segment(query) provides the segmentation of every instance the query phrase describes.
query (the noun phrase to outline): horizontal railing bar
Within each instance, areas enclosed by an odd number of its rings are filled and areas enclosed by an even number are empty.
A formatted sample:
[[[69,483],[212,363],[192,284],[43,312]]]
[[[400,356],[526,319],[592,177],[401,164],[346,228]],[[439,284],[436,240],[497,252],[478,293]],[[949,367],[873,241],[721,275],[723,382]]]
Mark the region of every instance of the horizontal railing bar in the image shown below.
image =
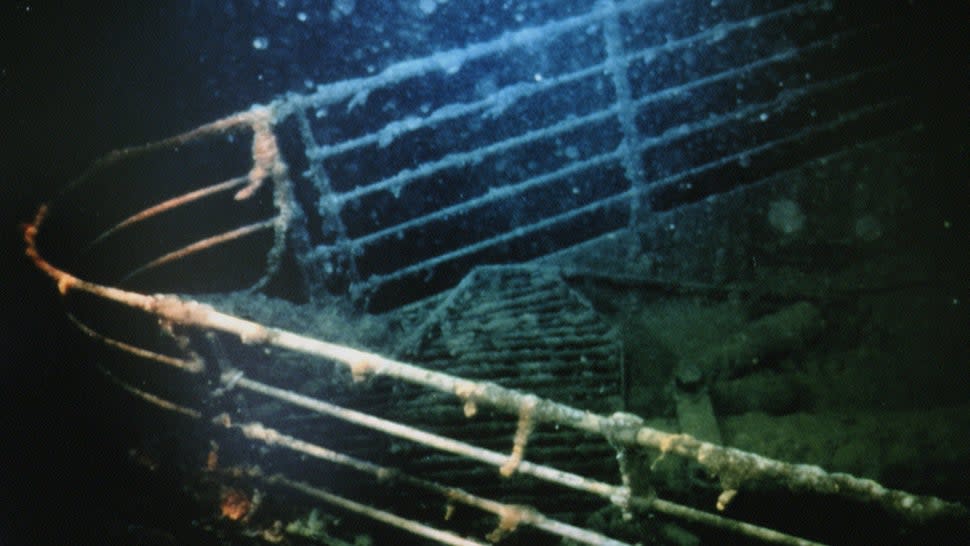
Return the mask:
[[[837,118],[825,123],[807,126],[795,132],[774,140],[737,152],[722,156],[717,159],[685,170],[651,182],[643,191],[647,195],[660,189],[677,183],[689,177],[697,175],[705,171],[739,161],[748,156],[764,152],[779,146],[804,139],[813,134],[833,129],[868,115],[899,105],[904,102],[905,98],[900,97],[873,104],[840,114]],[[819,159],[812,158],[784,171],[791,171],[799,168],[807,162]],[[758,184],[759,180],[743,184],[747,186]],[[859,143],[852,143],[853,148]]]
[[[342,509],[383,523],[439,543],[454,546],[490,546],[486,543],[462,537],[450,532],[441,530],[419,522],[402,517],[393,513],[342,497],[320,487],[288,478],[280,474],[264,476],[257,468],[245,473],[249,477],[257,479],[271,485],[283,486]]]
[[[638,417],[621,414],[606,416],[500,386],[494,383],[470,380],[384,357],[378,354],[320,340],[219,312],[212,306],[168,295],[147,295],[86,281],[56,267],[44,259],[37,248],[37,236],[49,210],[42,205],[31,223],[23,228],[27,257],[56,283],[62,296],[72,291],[80,291],[137,309],[173,323],[238,335],[243,343],[269,346],[294,351],[338,364],[348,369],[353,377],[362,379],[372,376],[385,376],[454,395],[467,412],[474,412],[479,403],[519,416],[519,431],[525,422],[551,423],[603,435],[615,446],[643,446],[692,460],[720,478],[725,495],[732,496],[747,483],[768,480],[795,493],[838,494],[847,498],[874,503],[909,521],[923,522],[942,517],[966,518],[970,511],[963,505],[928,496],[921,496],[886,488],[874,481],[842,473],[828,473],[818,466],[786,463],[756,454],[703,441],[687,434],[672,434],[647,426]]]
[[[391,237],[402,231],[461,214],[493,202],[509,198],[533,188],[540,187],[593,168],[604,166],[613,161],[617,161],[622,155],[621,151],[614,151],[598,155],[585,160],[577,160],[560,169],[530,178],[512,185],[495,188],[480,196],[395,225],[384,229],[367,234],[344,243],[356,247],[368,245],[377,241]]]
[[[553,77],[545,77],[539,82],[524,81],[515,83],[499,90],[484,99],[469,103],[456,103],[441,107],[426,117],[411,119],[407,118],[394,121],[377,131],[331,145],[321,146],[306,152],[310,160],[323,160],[373,143],[385,143],[401,135],[497,106],[503,109],[513,102],[595,75],[603,74],[607,63],[603,61],[579,70]],[[627,64],[642,58],[649,58],[658,53],[675,51],[702,41],[716,38],[741,29],[751,29],[769,20],[803,10],[808,4],[799,4],[745,19],[716,25],[693,35],[626,53],[618,61]],[[835,35],[835,38],[843,38],[850,33]]]
[[[334,404],[243,377],[238,377],[238,372],[228,372],[221,377],[224,384],[231,383],[236,387],[260,394],[289,404],[333,417],[359,426],[497,467],[503,466],[509,459],[509,455],[476,446],[372,415],[342,407]],[[614,496],[623,493],[621,486],[616,486],[535,463],[522,461],[515,470],[519,473],[609,499]]]
[[[396,235],[403,230],[419,227],[428,223],[460,214],[492,202],[511,197],[529,189],[552,183],[582,171],[618,160],[624,153],[618,149],[582,160],[573,162],[563,168],[530,178],[512,185],[493,190],[483,195],[351,240],[340,242],[334,245],[321,245],[319,249],[359,248]],[[832,88],[861,77],[865,74],[889,69],[894,63],[890,63],[838,78],[813,84],[794,90],[786,90],[770,101],[750,105],[734,111],[705,119],[689,125],[670,128],[659,135],[644,138],[635,150],[641,153],[649,149],[698,132],[715,128],[725,123],[753,115],[768,109],[778,109],[794,100],[801,99],[815,91]],[[446,163],[451,166],[462,164],[472,152],[448,155],[438,162],[426,164],[424,170],[434,173]],[[393,179],[386,179],[380,183],[359,188],[354,192],[363,194],[378,190],[376,186]],[[766,149],[763,144],[740,154],[732,154],[739,156]],[[401,180],[413,180],[418,178],[417,171],[410,171],[408,176]],[[768,144],[789,142],[792,138],[774,140]],[[637,106],[645,104],[649,97],[636,101]],[[342,199],[354,193],[350,192],[337,198]],[[806,136],[800,130],[797,135]],[[646,188],[654,187],[652,182]]]
[[[105,231],[89,243],[83,250],[86,251],[117,232],[129,226],[178,207],[220,192],[225,191],[249,183],[248,176],[241,176],[232,179],[174,197],[145,209],[127,218]]]
[[[510,456],[378,417],[338,406],[324,401],[239,376],[239,372],[230,371],[222,375],[222,381],[293,405],[321,413],[367,428],[494,466],[501,467],[508,463]],[[547,482],[599,496],[621,506],[629,505],[646,510],[655,510],[665,514],[669,507],[670,513],[691,521],[699,521],[715,527],[724,528],[770,540],[777,543],[804,546],[819,546],[815,543],[769,529],[747,524],[667,501],[656,503],[659,499],[632,495],[628,487],[614,485],[522,459],[515,468],[515,472],[532,476]]]
[[[171,366],[178,369],[192,373],[199,373],[205,370],[203,362],[197,355],[192,359],[185,359],[171,356],[142,348],[110,337],[100,333],[77,318],[74,314],[67,312],[67,317],[81,332],[102,343],[143,359],[157,362]]]
[[[262,230],[278,228],[279,217],[268,220],[247,225],[200,240],[174,251],[170,252],[151,261],[133,270],[120,279],[118,283],[122,283],[146,271],[214,247],[252,234]]]
[[[458,502],[500,516],[514,513],[518,521],[532,526],[558,536],[594,546],[629,546],[628,544],[591,531],[573,526],[548,517],[532,509],[502,503],[471,494],[461,489],[444,485],[404,473],[397,469],[383,466],[338,452],[325,447],[290,436],[258,423],[247,423],[243,424],[228,424],[231,428],[239,430],[246,438],[260,441],[268,445],[282,447],[371,475],[380,480],[404,483],[434,493],[442,495],[447,501]]]
[[[387,274],[381,275],[372,275],[357,286],[369,288],[422,271],[432,268],[449,261],[472,254],[490,247],[522,237],[529,234],[572,219],[616,203],[622,202],[630,198],[636,193],[632,190],[622,192],[568,211],[549,217],[528,225],[518,227],[512,230],[462,247],[453,251],[438,255]]]
[[[632,0],[594,9],[584,14],[504,33],[495,39],[432,54],[426,57],[402,61],[392,64],[373,76],[354,78],[318,86],[317,91],[307,95],[286,96],[273,104],[275,110],[282,119],[297,110],[322,106],[352,97],[349,109],[364,101],[371,91],[434,72],[452,70],[468,62],[514,48],[530,46],[539,41],[548,41],[570,31],[583,28],[615,14],[632,11],[647,5],[662,3],[666,0]]]
[[[181,405],[139,388],[117,377],[106,368],[100,365],[95,365],[95,368],[107,379],[114,384],[130,394],[148,403],[165,410],[174,412],[194,419],[198,419],[202,417],[202,413],[196,409]]]
[[[362,286],[372,287],[436,266],[440,264],[525,235],[574,218],[581,213],[586,213],[640,193],[638,189],[630,189],[561,214],[548,217],[538,222],[516,228],[512,230],[419,262],[385,275],[374,275],[362,282]],[[670,184],[687,176],[740,159],[746,155],[763,151],[771,148],[844,123],[879,108],[883,108],[896,101],[888,101],[874,106],[862,108],[840,116],[830,123],[809,126],[793,134],[716,160],[661,179],[659,183]],[[659,136],[647,138],[644,143],[636,148],[639,153],[675,138],[681,138],[701,129],[710,129],[724,123],[763,111],[766,103],[759,103],[736,111],[700,122],[693,128],[672,128]],[[585,160],[591,163],[601,157],[616,158],[619,152],[615,151]],[[393,233],[398,230],[382,230],[383,237]],[[357,244],[357,239],[334,247]],[[652,182],[645,189],[649,192],[655,187]],[[551,176],[556,173],[548,173],[542,176]],[[370,240],[363,236],[362,240]]]
[[[450,153],[438,159],[424,163],[420,167],[404,169],[391,176],[331,197],[338,206],[376,192],[383,191],[396,192],[415,180],[431,176],[443,170],[460,167],[481,161],[486,157],[508,151],[538,141],[552,138],[576,129],[604,121],[616,116],[620,106],[615,103],[608,107],[582,116],[570,118],[471,150]],[[769,65],[794,59],[810,50],[831,46],[830,40],[820,40],[802,48],[792,49],[737,67],[654,92],[640,97],[631,104],[635,110],[654,102],[679,95],[700,87],[729,79],[742,73],[758,69]],[[811,84],[798,89],[782,91],[778,96],[790,96],[801,89],[815,89],[819,84]],[[837,78],[829,81],[838,82],[842,80]]]

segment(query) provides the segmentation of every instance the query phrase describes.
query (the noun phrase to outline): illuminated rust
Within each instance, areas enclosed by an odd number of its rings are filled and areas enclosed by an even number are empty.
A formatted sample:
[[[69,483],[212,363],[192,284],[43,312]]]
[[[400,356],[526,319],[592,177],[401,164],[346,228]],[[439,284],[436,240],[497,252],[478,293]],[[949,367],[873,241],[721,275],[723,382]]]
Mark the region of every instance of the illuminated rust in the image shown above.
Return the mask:
[[[223,488],[220,497],[220,510],[222,517],[234,521],[238,521],[244,519],[252,510],[253,504],[248,495],[240,489],[234,488]]]

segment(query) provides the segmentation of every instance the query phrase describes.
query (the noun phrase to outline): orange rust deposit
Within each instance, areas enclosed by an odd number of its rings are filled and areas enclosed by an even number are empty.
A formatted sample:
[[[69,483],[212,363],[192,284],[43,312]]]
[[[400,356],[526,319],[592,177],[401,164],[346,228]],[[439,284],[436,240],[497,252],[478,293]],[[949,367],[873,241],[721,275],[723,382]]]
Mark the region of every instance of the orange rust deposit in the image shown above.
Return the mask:
[[[250,512],[252,508],[252,503],[249,498],[242,490],[235,488],[224,488],[221,493],[220,510],[223,517],[233,521],[237,521],[246,517]]]
[[[205,468],[209,471],[214,471],[218,469],[218,447],[213,447],[208,453],[206,459],[206,463]]]

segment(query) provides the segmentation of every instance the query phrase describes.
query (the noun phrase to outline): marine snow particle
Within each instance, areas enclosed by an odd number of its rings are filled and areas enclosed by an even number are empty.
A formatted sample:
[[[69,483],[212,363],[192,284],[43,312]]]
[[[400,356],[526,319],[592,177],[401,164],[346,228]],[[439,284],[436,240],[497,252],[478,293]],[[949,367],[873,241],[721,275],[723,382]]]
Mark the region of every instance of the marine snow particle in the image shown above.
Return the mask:
[[[771,226],[778,231],[784,234],[792,234],[801,230],[804,226],[806,217],[797,203],[789,199],[781,199],[775,201],[770,204],[768,214],[768,221]]]

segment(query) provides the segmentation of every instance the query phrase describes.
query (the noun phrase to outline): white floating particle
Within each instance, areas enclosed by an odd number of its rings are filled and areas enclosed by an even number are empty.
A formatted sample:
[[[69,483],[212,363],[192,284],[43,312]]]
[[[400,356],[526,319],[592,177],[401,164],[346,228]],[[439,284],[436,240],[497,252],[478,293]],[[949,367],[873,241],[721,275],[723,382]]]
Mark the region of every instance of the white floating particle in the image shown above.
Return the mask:
[[[268,48],[269,44],[269,38],[262,36],[258,36],[252,39],[252,47],[257,50],[264,50]]]
[[[435,0],[419,0],[418,4],[419,10],[426,15],[430,15],[436,10],[437,6]]]
[[[356,0],[335,0],[334,5],[335,9],[341,14],[346,16],[351,14],[354,12],[356,5]]]

